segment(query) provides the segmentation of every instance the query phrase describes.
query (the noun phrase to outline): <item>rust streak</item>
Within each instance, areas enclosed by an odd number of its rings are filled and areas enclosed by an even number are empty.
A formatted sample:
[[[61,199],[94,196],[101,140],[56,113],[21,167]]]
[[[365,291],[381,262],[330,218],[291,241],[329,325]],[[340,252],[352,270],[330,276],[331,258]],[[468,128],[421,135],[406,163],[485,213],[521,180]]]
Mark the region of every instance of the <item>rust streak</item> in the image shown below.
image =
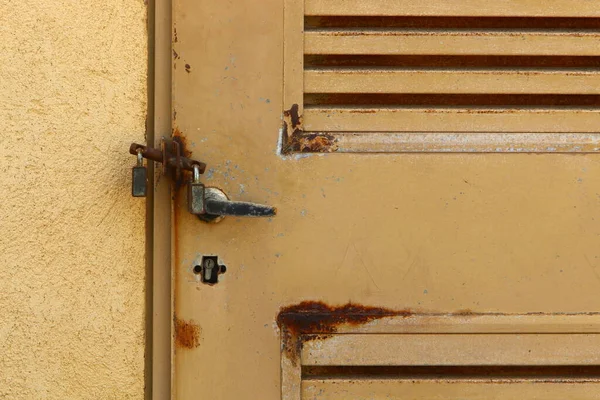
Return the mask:
[[[298,304],[285,307],[281,309],[277,317],[277,323],[281,331],[283,351],[295,365],[299,357],[303,341],[325,338],[336,332],[340,325],[361,325],[380,318],[397,316],[408,317],[414,314],[409,310],[394,310],[386,308],[367,306],[351,303],[340,306],[331,306],[322,302],[312,301],[305,301]]]
[[[186,321],[179,319],[176,316],[174,320],[175,334],[175,342],[177,347],[184,348],[192,349],[198,347],[199,343],[201,330],[200,326],[192,321]]]
[[[184,156],[189,158],[192,156],[192,152],[188,149],[190,148],[187,138],[183,132],[177,127],[174,127],[172,131],[172,135],[173,139],[178,141],[182,146],[183,154]],[[176,111],[174,111],[174,119],[176,116]]]

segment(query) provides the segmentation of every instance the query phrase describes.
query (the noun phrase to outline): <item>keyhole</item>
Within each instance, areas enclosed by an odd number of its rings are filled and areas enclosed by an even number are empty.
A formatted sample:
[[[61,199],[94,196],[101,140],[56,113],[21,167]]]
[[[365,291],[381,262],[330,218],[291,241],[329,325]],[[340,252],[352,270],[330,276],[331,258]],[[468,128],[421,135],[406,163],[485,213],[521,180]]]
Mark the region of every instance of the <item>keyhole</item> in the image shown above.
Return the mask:
[[[215,262],[212,258],[208,258],[203,262],[204,275],[203,277],[204,281],[211,281],[212,274],[216,263]]]
[[[193,269],[195,274],[200,275],[202,282],[211,285],[218,283],[218,275],[223,273],[227,270],[225,265],[219,265],[217,256],[203,256],[200,265],[195,265]]]

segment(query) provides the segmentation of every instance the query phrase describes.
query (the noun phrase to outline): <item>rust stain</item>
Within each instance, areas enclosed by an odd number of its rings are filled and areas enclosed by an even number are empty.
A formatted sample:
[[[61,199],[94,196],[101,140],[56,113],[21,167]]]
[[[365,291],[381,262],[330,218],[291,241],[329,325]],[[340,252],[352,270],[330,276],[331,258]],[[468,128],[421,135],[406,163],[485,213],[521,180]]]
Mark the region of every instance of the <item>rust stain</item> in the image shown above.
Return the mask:
[[[192,320],[188,321],[181,320],[176,317],[174,318],[175,336],[175,342],[177,347],[181,348],[185,348],[192,349],[198,347],[199,343],[201,330],[200,326],[195,323]]]
[[[289,120],[289,122],[291,126],[292,130],[300,129],[301,131],[302,127],[302,116],[299,115],[299,108],[298,104],[294,104],[289,110],[284,111],[284,118],[290,119]]]
[[[189,145],[188,140],[184,133],[183,133],[177,126],[172,129],[172,138],[177,141],[179,142],[182,147],[183,152],[182,152],[185,157],[187,157],[191,158],[192,154],[192,153],[189,149]],[[176,116],[176,111],[174,111],[174,119]]]
[[[351,303],[340,306],[332,306],[316,301],[304,301],[299,304],[283,307],[277,317],[277,323],[280,329],[282,337],[283,349],[293,364],[299,357],[303,342],[310,340],[325,338],[336,332],[340,325],[361,325],[380,318],[398,316],[408,317],[414,314],[409,310],[394,310],[386,308],[367,306]]]
[[[337,140],[333,135],[322,133],[313,133],[311,134],[296,134],[291,137],[290,144],[289,142],[292,151],[301,152],[314,152],[325,153],[334,152],[338,149],[336,144]]]
[[[290,109],[283,112],[283,136],[282,153],[286,154],[293,151],[291,140],[291,138],[297,135],[302,134],[302,118],[299,114],[299,108],[298,104],[294,104]]]
[[[350,112],[354,114],[356,113],[359,114],[373,114],[378,112],[380,110],[370,109],[354,109],[350,111]]]
[[[462,310],[457,310],[457,311],[453,313],[453,315],[458,316],[474,316],[479,315],[479,314],[470,309],[460,309]]]
[[[187,64],[186,62],[185,66],[185,70],[188,74],[189,73],[191,72],[191,68],[190,64]]]
[[[288,110],[284,111],[283,116],[283,140],[282,153],[286,154],[292,152],[315,152],[324,153],[335,152],[338,148],[336,144],[337,140],[333,135],[322,133],[305,133],[302,126],[303,120],[301,115],[299,115],[299,106],[295,104]]]
[[[172,191],[173,211],[172,215],[173,235],[172,248],[173,260],[175,266],[181,265],[181,240],[182,235],[181,230],[181,225],[184,218],[188,217],[188,214],[185,201],[187,197],[186,187],[181,181],[176,183]],[[185,321],[180,319],[175,315],[174,319],[175,341],[176,347],[192,349],[198,347],[200,338],[201,330],[200,326],[192,321]],[[186,157],[191,157],[191,153],[187,144],[187,138],[177,125],[172,130],[172,139],[178,141]],[[179,289],[180,283],[180,268],[175,268],[173,294],[176,311],[183,300]],[[174,109],[174,119],[176,115],[176,111]],[[188,173],[184,171],[184,174]]]
[[[173,249],[173,262],[176,267],[174,272],[173,285],[174,306],[177,311],[182,301],[179,288],[181,268],[178,267],[181,265],[181,245],[180,243],[182,234],[181,231],[181,222],[186,216],[187,211],[184,202],[187,195],[185,186],[174,187],[172,198],[173,202],[172,224],[173,226],[173,239],[172,243]],[[175,316],[175,326],[177,326],[177,319]]]
[[[178,41],[177,30],[175,26],[174,28],[174,32],[173,39],[174,43],[177,43]]]

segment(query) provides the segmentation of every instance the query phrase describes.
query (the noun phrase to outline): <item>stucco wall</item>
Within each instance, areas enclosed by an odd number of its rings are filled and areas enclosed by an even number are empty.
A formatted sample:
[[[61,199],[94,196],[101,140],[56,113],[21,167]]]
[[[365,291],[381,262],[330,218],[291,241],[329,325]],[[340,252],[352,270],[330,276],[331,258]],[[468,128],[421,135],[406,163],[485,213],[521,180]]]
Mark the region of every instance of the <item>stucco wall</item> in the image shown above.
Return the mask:
[[[106,0],[93,2],[76,0],[2,0],[0,4],[0,285],[0,399],[143,399],[144,354],[144,200],[130,198],[130,171],[134,158],[127,153],[129,142],[144,139],[146,100],[146,7],[142,0]]]

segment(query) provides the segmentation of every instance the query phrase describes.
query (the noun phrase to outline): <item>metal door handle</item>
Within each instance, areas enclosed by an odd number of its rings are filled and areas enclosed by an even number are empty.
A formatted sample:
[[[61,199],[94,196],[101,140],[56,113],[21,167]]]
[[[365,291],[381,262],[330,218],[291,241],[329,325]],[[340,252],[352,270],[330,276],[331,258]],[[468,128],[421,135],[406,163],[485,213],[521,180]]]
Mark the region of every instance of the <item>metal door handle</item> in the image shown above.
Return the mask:
[[[193,178],[188,187],[188,207],[189,211],[205,222],[218,222],[226,216],[251,217],[270,217],[275,216],[277,211],[275,207],[254,203],[238,201],[231,201],[223,191],[217,188],[211,187],[205,187],[200,181],[200,168],[194,168]]]
[[[204,213],[200,213],[196,214],[200,219],[206,222],[218,222],[226,216],[249,217],[272,217],[276,215],[277,209],[271,206],[241,201],[231,201],[222,190],[212,187],[204,187]]]

